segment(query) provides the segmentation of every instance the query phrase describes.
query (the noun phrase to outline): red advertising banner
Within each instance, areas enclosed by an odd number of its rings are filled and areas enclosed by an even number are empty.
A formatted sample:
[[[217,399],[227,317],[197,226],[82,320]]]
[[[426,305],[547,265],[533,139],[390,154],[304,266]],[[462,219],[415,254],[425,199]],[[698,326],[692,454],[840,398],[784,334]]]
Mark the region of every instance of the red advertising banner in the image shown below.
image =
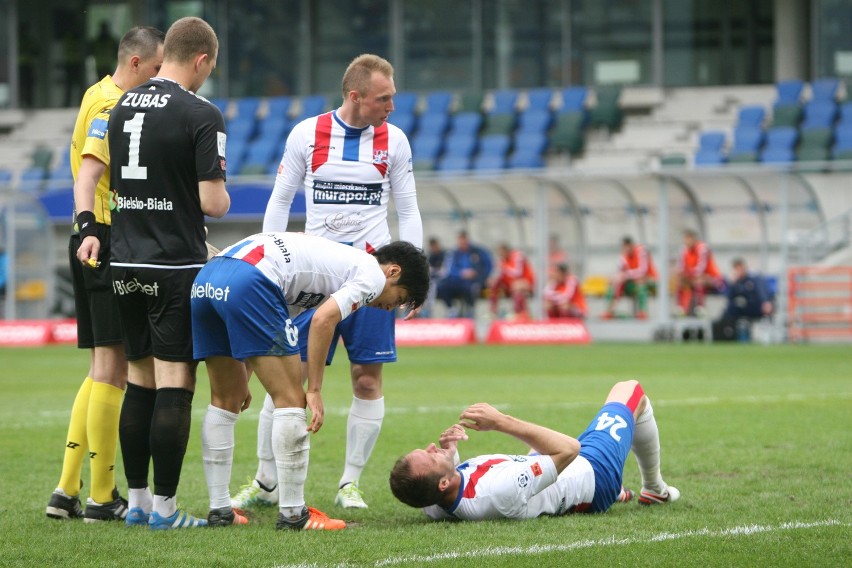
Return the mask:
[[[396,344],[402,346],[440,346],[463,345],[477,342],[473,319],[423,319],[421,320],[397,320],[395,330]]]
[[[574,319],[521,322],[497,321],[492,323],[487,338],[487,343],[518,344],[562,344],[589,343],[591,338],[582,320]]]
[[[0,321],[0,346],[40,346],[53,343],[76,343],[77,337],[76,320],[67,319],[65,320],[22,320]]]

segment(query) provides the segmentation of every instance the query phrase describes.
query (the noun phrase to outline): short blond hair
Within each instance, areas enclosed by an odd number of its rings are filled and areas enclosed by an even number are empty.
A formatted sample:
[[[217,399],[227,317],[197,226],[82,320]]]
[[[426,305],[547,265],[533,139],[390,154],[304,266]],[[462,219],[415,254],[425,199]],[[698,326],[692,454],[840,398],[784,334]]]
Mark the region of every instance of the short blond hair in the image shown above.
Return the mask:
[[[184,17],[173,23],[166,34],[164,44],[164,60],[180,63],[187,63],[200,54],[205,54],[214,59],[218,56],[218,39],[215,32],[207,22],[198,17]]]
[[[348,66],[343,76],[342,83],[342,93],[345,100],[349,92],[354,90],[363,95],[369,88],[373,72],[379,72],[388,78],[392,78],[394,73],[394,68],[387,60],[379,56],[372,54],[362,54],[355,58]]]

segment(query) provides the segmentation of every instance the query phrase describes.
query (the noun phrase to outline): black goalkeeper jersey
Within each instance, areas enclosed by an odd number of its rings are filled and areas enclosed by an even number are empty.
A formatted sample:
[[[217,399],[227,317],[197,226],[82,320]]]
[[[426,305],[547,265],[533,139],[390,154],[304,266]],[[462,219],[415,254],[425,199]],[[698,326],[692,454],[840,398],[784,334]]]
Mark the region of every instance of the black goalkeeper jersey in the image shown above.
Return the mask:
[[[109,123],[109,146],[111,167],[112,215],[112,264],[174,267],[203,264],[207,257],[204,228],[204,215],[200,207],[199,181],[225,179],[225,126],[221,113],[214,105],[170,80],[156,77],[143,85],[127,92],[112,111]]]

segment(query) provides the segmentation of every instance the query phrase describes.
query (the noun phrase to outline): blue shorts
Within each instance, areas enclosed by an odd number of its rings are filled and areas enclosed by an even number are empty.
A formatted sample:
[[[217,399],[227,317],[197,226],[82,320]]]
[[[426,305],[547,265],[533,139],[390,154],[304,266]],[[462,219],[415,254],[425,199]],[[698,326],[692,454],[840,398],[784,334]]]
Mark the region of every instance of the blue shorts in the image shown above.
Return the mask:
[[[595,493],[589,512],[605,512],[616,501],[621,489],[624,465],[632,444],[635,422],[633,414],[625,404],[617,402],[606,403],[587,428],[578,438],[581,443],[580,455],[586,458],[592,466],[595,477]]]
[[[290,356],[298,354],[298,330],[290,319],[283,291],[253,266],[239,259],[220,257],[215,257],[200,270],[193,284],[191,298],[194,357],[199,360],[212,356],[229,356],[239,360],[254,356]]]
[[[337,325],[329,350],[326,363],[331,365],[339,338],[342,337],[351,363],[361,364],[395,362],[397,358],[395,347],[395,318],[393,312],[376,308],[364,307],[357,310]],[[299,345],[302,361],[307,359],[307,344],[311,319],[315,310],[307,310],[296,317],[295,322],[299,330]]]

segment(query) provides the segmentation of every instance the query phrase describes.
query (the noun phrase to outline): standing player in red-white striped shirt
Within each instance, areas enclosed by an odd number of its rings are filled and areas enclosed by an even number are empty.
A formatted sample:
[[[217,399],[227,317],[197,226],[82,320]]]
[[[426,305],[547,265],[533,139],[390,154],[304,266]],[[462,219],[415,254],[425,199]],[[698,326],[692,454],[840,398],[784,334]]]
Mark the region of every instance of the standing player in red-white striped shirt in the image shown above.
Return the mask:
[[[392,241],[387,217],[388,203],[392,197],[399,221],[399,239],[423,249],[422,223],[417,201],[410,146],[404,132],[386,120],[394,108],[393,98],[396,92],[391,64],[380,56],[365,54],[354,59],[344,73],[342,84],[343,103],[338,109],[303,121],[295,126],[288,138],[263,224],[263,231],[287,231],[292,200],[298,191],[304,191],[307,213],[305,232],[371,252]],[[396,361],[393,313],[366,307],[339,325],[327,359],[331,363],[338,337],[342,337],[349,358],[353,396],[347,426],[347,443],[344,470],[338,484],[337,504],[345,508],[367,508],[357,483],[377,441],[384,417],[382,364]],[[232,506],[242,509],[255,503],[276,502],[275,469],[270,444],[272,403],[267,396],[258,426],[258,469],[255,479],[234,498]],[[303,361],[306,355],[311,311],[298,319]]]

